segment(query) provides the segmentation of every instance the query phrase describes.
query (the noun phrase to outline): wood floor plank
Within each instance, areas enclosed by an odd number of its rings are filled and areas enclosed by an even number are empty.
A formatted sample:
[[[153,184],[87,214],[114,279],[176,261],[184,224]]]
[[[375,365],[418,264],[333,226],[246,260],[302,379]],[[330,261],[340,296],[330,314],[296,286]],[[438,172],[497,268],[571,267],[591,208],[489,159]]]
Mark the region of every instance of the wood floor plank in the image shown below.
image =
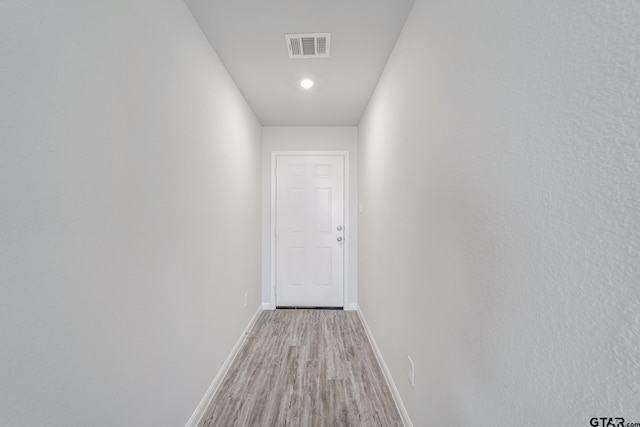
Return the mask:
[[[333,310],[276,310],[262,312],[205,413],[199,427],[292,426],[328,427],[343,426],[403,426],[401,419],[360,320],[356,312]]]

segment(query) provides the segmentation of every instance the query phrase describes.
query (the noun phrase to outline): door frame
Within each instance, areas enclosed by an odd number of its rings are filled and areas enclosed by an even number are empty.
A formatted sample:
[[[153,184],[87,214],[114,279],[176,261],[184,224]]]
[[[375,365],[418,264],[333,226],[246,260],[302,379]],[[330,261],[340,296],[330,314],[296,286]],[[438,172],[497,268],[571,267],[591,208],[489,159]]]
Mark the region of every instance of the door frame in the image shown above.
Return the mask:
[[[278,156],[342,156],[344,160],[344,222],[345,236],[349,236],[350,227],[349,220],[349,203],[350,199],[349,188],[349,151],[272,151],[271,156],[271,187],[270,232],[269,236],[270,242],[270,258],[271,270],[270,285],[271,301],[273,301],[273,308],[277,306],[276,283],[276,257],[277,253],[275,233],[276,229],[276,168]],[[345,237],[343,247],[343,308],[346,309],[349,303],[348,294],[349,285],[348,281],[349,271],[349,253],[350,239]]]

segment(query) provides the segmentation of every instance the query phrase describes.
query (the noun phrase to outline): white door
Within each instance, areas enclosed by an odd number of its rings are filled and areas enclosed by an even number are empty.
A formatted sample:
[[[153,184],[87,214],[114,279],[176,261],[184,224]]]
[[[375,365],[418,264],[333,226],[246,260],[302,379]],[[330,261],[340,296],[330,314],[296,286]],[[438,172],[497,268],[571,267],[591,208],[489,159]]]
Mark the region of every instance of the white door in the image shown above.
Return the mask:
[[[282,155],[276,157],[276,306],[317,307],[343,307],[344,263],[344,157],[332,155]]]

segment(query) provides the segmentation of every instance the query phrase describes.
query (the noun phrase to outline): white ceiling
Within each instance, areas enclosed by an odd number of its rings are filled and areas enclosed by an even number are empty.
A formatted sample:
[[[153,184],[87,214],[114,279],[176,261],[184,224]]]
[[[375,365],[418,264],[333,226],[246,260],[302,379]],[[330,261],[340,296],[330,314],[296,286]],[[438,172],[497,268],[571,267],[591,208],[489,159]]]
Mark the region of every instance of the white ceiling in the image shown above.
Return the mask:
[[[357,125],[360,119],[413,4],[414,0],[185,0],[208,39],[262,124],[266,126],[296,126]],[[331,57],[327,59],[289,59],[284,35],[291,33],[312,33],[331,32]],[[315,81],[315,86],[309,90],[302,89],[299,83],[305,77]]]

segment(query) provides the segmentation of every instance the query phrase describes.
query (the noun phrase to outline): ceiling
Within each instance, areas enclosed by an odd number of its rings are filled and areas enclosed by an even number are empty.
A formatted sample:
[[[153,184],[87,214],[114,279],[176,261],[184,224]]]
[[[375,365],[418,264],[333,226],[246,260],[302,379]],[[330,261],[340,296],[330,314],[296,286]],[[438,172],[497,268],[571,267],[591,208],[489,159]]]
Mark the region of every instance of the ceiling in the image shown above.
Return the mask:
[[[262,124],[266,126],[298,126],[357,125],[360,119],[413,4],[413,0],[185,0],[209,41]],[[331,32],[330,58],[302,59],[289,59],[284,34]],[[307,91],[300,86],[302,78],[311,78],[316,85]]]

